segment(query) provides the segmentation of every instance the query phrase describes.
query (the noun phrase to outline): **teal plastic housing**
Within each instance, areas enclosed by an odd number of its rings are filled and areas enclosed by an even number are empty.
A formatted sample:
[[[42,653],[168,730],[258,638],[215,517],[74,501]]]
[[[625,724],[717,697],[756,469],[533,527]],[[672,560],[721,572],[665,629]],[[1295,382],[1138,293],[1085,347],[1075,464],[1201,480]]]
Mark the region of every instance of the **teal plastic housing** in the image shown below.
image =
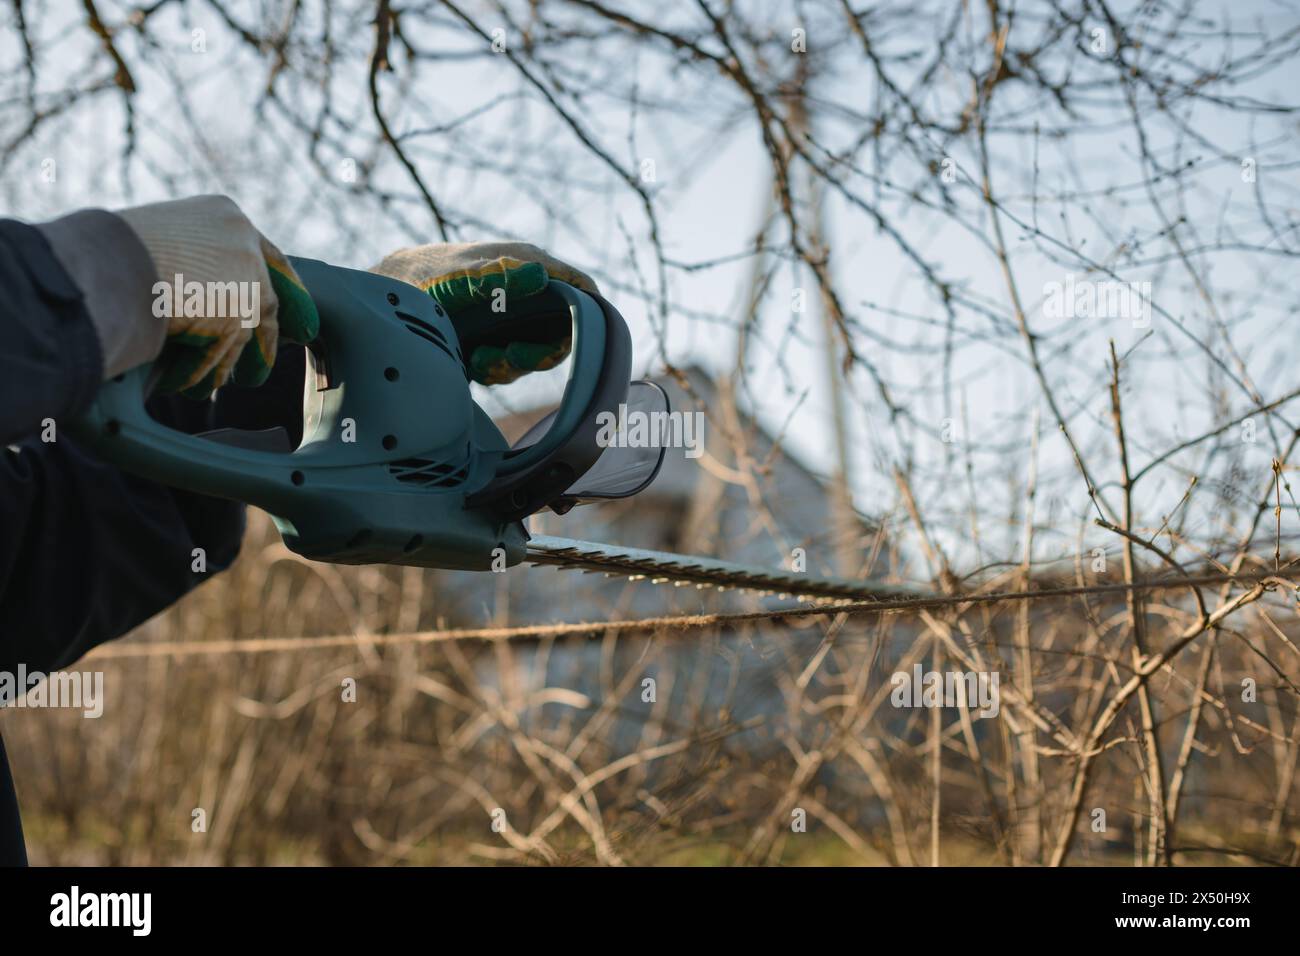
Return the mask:
[[[536,445],[512,452],[497,427],[471,398],[460,341],[452,321],[427,293],[397,280],[305,259],[291,260],[319,309],[321,324],[305,386],[303,443],[291,452],[261,450],[239,433],[216,439],[184,434],[158,423],[145,410],[152,370],[142,366],[103,384],[90,410],[72,428],[77,437],[110,463],[144,477],[192,492],[243,501],[271,514],[288,548],[307,558],[344,564],[383,563],[481,571],[522,561],[527,535],[519,516],[502,507],[500,493],[554,467],[549,462],[568,445],[569,470],[586,470],[572,449],[594,414],[618,400],[609,378],[622,376],[624,396],[630,360],[616,354],[609,368],[609,315],[618,315],[563,283],[552,282],[548,294],[570,311],[573,347],[559,422]]]

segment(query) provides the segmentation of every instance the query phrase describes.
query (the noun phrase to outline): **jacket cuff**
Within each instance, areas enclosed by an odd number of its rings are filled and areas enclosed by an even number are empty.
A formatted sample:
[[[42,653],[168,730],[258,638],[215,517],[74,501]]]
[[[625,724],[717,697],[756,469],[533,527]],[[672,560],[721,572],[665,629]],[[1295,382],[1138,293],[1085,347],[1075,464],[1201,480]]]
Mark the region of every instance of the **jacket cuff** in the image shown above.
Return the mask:
[[[153,315],[153,288],[158,279],[154,263],[138,237],[121,218],[102,209],[86,209],[36,226],[48,242],[56,258],[83,294],[84,303],[95,328],[103,356],[103,380],[153,360],[161,351],[167,331],[167,318]]]

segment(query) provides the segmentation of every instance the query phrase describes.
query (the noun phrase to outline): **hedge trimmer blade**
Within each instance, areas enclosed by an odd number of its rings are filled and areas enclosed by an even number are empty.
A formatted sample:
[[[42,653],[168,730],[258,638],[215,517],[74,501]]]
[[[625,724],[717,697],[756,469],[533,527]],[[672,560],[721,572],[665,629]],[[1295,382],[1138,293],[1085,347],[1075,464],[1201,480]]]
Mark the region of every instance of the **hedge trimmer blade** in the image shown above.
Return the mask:
[[[744,589],[801,601],[820,600],[847,602],[914,596],[913,592],[902,588],[884,588],[862,581],[813,575],[785,570],[756,567],[707,557],[625,547],[552,536],[532,536],[526,546],[526,561],[533,564],[603,573],[624,578],[700,588]]]

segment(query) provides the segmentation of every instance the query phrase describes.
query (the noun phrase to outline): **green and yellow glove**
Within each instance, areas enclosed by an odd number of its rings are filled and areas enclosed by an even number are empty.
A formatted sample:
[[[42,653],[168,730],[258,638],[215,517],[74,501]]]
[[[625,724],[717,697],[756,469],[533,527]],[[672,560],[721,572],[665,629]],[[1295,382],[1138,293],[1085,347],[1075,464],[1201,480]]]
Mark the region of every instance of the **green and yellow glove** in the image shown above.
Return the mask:
[[[157,389],[202,399],[229,381],[248,386],[260,385],[269,376],[280,336],[304,344],[315,338],[319,328],[319,314],[308,292],[285,256],[251,224],[231,198],[209,195],[133,207],[116,213],[137,235],[153,260],[159,279],[154,300],[154,314],[168,319],[166,342],[157,363],[161,371]]]
[[[369,271],[412,284],[428,292],[451,316],[471,305],[496,302],[504,294],[507,309],[510,298],[530,296],[544,290],[552,277],[598,295],[596,283],[585,273],[553,257],[534,245],[520,242],[481,242],[450,244],[432,244],[399,250],[388,256]],[[567,337],[558,341],[541,342],[519,341],[510,343],[505,347],[479,346],[468,359],[472,378],[483,385],[508,384],[526,373],[553,368],[569,354],[572,341]]]

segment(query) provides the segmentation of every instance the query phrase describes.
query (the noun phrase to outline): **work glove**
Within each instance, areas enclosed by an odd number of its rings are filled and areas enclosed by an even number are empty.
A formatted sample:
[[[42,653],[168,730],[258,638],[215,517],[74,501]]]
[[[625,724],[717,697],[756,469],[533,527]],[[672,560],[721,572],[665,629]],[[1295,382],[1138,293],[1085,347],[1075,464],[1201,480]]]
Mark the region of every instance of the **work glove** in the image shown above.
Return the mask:
[[[155,287],[154,314],[168,317],[167,336],[156,366],[161,372],[156,388],[163,392],[179,391],[188,397],[205,398],[228,381],[255,387],[265,381],[273,365],[279,336],[304,344],[316,337],[320,319],[312,299],[286,257],[257,230],[228,196],[205,195],[129,208],[116,213],[134,231],[152,259],[161,284]]]
[[[430,294],[451,316],[470,306],[496,302],[494,290],[504,290],[507,310],[512,299],[541,293],[552,278],[596,294],[600,290],[587,274],[553,257],[534,245],[520,242],[477,242],[452,244],[433,244],[403,249],[390,254],[370,271],[414,285]],[[514,341],[503,347],[479,345],[469,357],[470,375],[476,381],[485,385],[508,384],[526,373],[553,368],[569,354],[572,340],[569,336],[553,341]]]

